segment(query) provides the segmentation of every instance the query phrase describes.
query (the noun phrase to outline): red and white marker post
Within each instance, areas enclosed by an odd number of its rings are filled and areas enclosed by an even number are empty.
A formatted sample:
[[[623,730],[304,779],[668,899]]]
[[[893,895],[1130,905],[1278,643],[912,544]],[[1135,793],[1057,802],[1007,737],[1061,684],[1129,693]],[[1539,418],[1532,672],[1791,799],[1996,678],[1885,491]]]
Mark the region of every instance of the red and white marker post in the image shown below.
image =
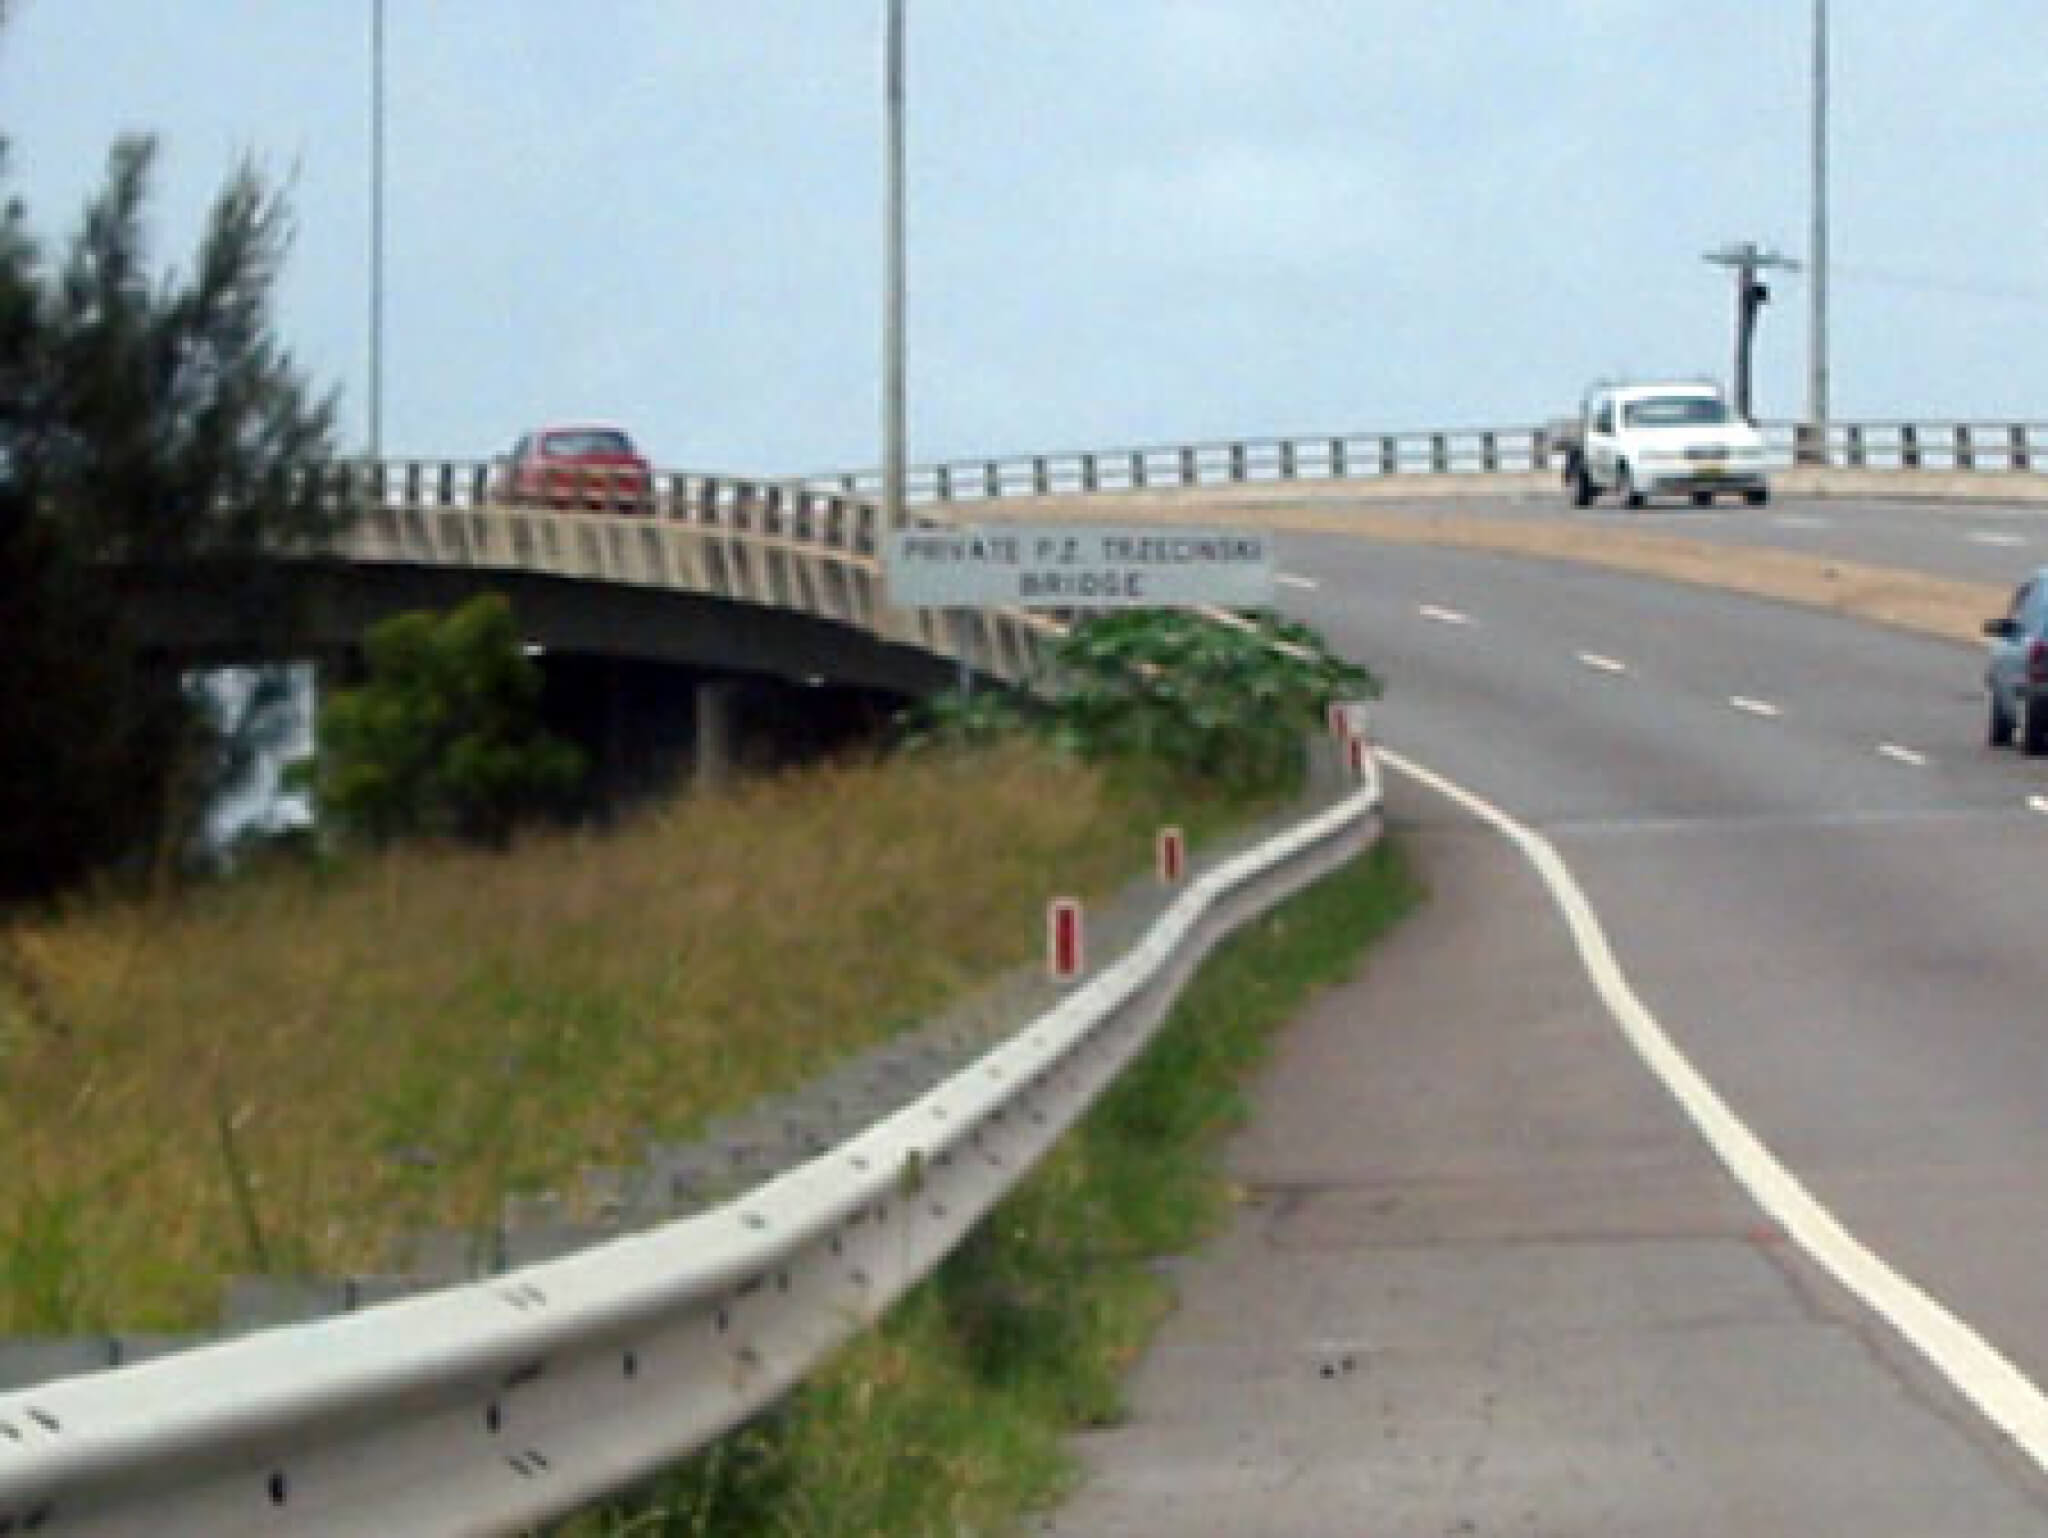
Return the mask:
[[[1186,871],[1186,843],[1183,830],[1175,825],[1160,829],[1157,840],[1157,865],[1160,882],[1166,885],[1177,885],[1184,879]]]
[[[1084,930],[1082,904],[1075,898],[1055,898],[1049,902],[1047,910],[1047,956],[1049,973],[1055,980],[1068,981],[1079,977],[1085,963]]]

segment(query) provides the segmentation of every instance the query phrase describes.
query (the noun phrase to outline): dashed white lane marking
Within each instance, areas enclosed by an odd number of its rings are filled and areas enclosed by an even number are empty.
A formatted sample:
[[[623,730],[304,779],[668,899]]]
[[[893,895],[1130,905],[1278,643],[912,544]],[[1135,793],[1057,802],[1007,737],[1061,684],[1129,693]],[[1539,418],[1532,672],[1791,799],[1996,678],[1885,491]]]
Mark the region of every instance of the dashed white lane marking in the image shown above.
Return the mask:
[[[1318,580],[1309,577],[1290,573],[1276,573],[1275,580],[1278,584],[1303,589],[1313,590],[1319,587]]]
[[[1927,762],[1926,756],[1920,752],[1898,744],[1884,743],[1877,747],[1878,753],[1901,763],[1916,767],[1924,767]]]
[[[1418,612],[1425,617],[1442,623],[1459,626],[1470,626],[1473,622],[1471,617],[1458,611],[1431,604],[1419,605]]]
[[[2039,813],[2048,814],[2048,796],[2036,795],[2029,797],[2027,804],[2030,809]]]
[[[1831,520],[1821,516],[1798,514],[1784,514],[1773,517],[1772,522],[1781,528],[1796,529],[1819,529],[1831,526]]]
[[[1566,921],[1588,975],[1620,1030],[1739,1182],[1794,1243],[1913,1346],[2041,1469],[2048,1472],[2048,1397],[1958,1316],[1866,1247],[1836,1219],[1740,1120],[1680,1051],[1660,1023],[1633,992],[1607,940],[1595,910],[1560,855],[1546,839],[1487,802],[1400,754],[1380,748],[1381,761],[1460,805],[1514,842],[1544,880]],[[2048,796],[2030,802],[2048,812]]]
[[[1589,668],[1609,674],[1625,674],[1628,670],[1627,664],[1618,660],[1598,654],[1586,652],[1578,652],[1575,657],[1579,662]]]
[[[2014,533],[1995,531],[1973,531],[1966,536],[1972,543],[2001,548],[2011,548],[2025,544],[2025,537]]]
[[[1745,696],[1737,695],[1729,697],[1728,703],[1736,709],[1760,717],[1775,718],[1783,714],[1778,707],[1770,702]]]

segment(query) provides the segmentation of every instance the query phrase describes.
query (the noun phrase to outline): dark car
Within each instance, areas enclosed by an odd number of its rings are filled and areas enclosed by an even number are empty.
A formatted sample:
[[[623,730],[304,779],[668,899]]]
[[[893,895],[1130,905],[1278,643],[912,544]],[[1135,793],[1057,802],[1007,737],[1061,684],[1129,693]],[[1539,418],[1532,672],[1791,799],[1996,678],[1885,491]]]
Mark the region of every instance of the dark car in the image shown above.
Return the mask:
[[[2048,568],[2041,568],[2017,587],[2005,615],[1985,622],[1983,629],[1991,644],[1985,679],[1989,698],[1987,741],[1994,747],[2010,745],[2017,734],[2022,751],[2030,756],[2048,755]]]
[[[542,428],[521,437],[502,464],[501,500],[515,504],[618,513],[643,514],[653,511],[653,484],[650,466],[623,429],[605,424],[567,424]]]

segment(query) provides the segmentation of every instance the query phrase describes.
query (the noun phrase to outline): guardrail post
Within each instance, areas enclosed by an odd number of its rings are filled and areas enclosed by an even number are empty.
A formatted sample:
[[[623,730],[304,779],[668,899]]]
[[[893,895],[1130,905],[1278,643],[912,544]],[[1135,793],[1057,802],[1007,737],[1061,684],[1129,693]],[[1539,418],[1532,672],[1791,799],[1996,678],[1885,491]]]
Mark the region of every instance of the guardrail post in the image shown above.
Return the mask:
[[[1279,464],[1279,474],[1282,479],[1293,479],[1296,475],[1296,453],[1294,441],[1284,438],[1278,444]]]
[[[984,493],[988,499],[999,499],[1002,495],[1002,483],[999,462],[991,460],[984,464]]]
[[[1542,471],[1550,468],[1552,447],[1550,435],[1547,429],[1539,427],[1532,431],[1530,442],[1530,463],[1529,468],[1533,471]]]
[[[937,501],[950,502],[953,498],[951,474],[949,467],[943,464],[935,467],[934,472]]]
[[[1434,474],[1447,474],[1450,466],[1447,436],[1441,433],[1431,434],[1430,441],[1431,469]]]
[[[1147,469],[1144,450],[1132,450],[1130,456],[1130,476],[1132,488],[1142,489],[1147,486]]]
[[[1397,438],[1392,435],[1382,435],[1380,439],[1380,474],[1387,476],[1393,476],[1400,473],[1400,466]]]
[[[1845,458],[1848,466],[1854,468],[1863,468],[1866,463],[1866,450],[1863,426],[1859,423],[1851,423],[1845,427]]]
[[[1330,474],[1333,478],[1340,479],[1346,478],[1348,474],[1346,454],[1347,445],[1343,438],[1337,437],[1330,440],[1329,449],[1329,464]]]
[[[470,470],[470,503],[472,507],[482,507],[488,504],[490,499],[491,467],[487,464],[476,464]]]
[[[1963,470],[1973,469],[1975,465],[1974,447],[1970,427],[1966,424],[1957,423],[1953,429],[1954,455],[1954,467]]]
[[[1496,473],[1499,469],[1499,459],[1497,435],[1491,430],[1481,432],[1480,447],[1481,470],[1486,473]]]
[[[2030,445],[2027,428],[2021,424],[2012,424],[2009,428],[2009,468],[2015,471],[2027,471],[2031,469]]]
[[[1040,496],[1050,495],[1050,476],[1046,457],[1039,456],[1032,459],[1034,492]]]
[[[1229,447],[1230,479],[1235,482],[1243,482],[1246,478],[1246,447],[1240,442],[1233,442]]]
[[[1099,481],[1096,457],[1093,453],[1083,453],[1080,460],[1081,468],[1082,488],[1084,492],[1094,492],[1098,489]]]
[[[1823,465],[1827,463],[1826,446],[1821,430],[1816,423],[1804,421],[1793,424],[1793,457],[1795,465]]]
[[[1901,424],[1899,450],[1900,464],[1901,468],[1918,469],[1921,465],[1921,456],[1918,441],[1917,429],[1913,423]]]
[[[1192,446],[1181,446],[1178,453],[1181,486],[1194,487],[1199,481],[1196,453]]]

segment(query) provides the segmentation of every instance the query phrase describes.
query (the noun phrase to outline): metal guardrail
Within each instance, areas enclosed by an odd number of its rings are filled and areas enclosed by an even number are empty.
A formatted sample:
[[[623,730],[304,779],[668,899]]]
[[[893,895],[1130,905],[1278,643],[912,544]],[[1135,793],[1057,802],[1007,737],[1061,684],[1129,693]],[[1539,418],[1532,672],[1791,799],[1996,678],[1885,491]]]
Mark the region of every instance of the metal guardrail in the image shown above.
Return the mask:
[[[1145,1045],[1203,954],[1228,931],[1365,848],[1378,833],[1379,779],[1368,757],[1360,787],[1345,799],[1196,879],[1134,947],[1042,1016],[957,1074],[846,1142],[719,1209],[476,1284],[0,1396],[0,1534],[383,1534],[508,1532],[567,1513],[658,1470],[764,1407],[933,1268]]]
[[[919,504],[991,502],[1008,498],[1087,495],[1104,492],[1180,489],[1291,481],[1373,480],[1406,476],[1509,475],[1561,470],[1565,424],[1551,423],[1493,428],[1330,434],[986,457],[915,466],[907,472],[906,496]],[[2027,473],[2048,470],[2048,423],[1978,421],[1874,421],[1830,423],[1822,456],[1802,423],[1761,423],[1770,463],[1780,469],[1799,464],[1851,469],[1958,470]],[[879,495],[879,471],[864,470],[808,476],[803,484],[853,498]]]

